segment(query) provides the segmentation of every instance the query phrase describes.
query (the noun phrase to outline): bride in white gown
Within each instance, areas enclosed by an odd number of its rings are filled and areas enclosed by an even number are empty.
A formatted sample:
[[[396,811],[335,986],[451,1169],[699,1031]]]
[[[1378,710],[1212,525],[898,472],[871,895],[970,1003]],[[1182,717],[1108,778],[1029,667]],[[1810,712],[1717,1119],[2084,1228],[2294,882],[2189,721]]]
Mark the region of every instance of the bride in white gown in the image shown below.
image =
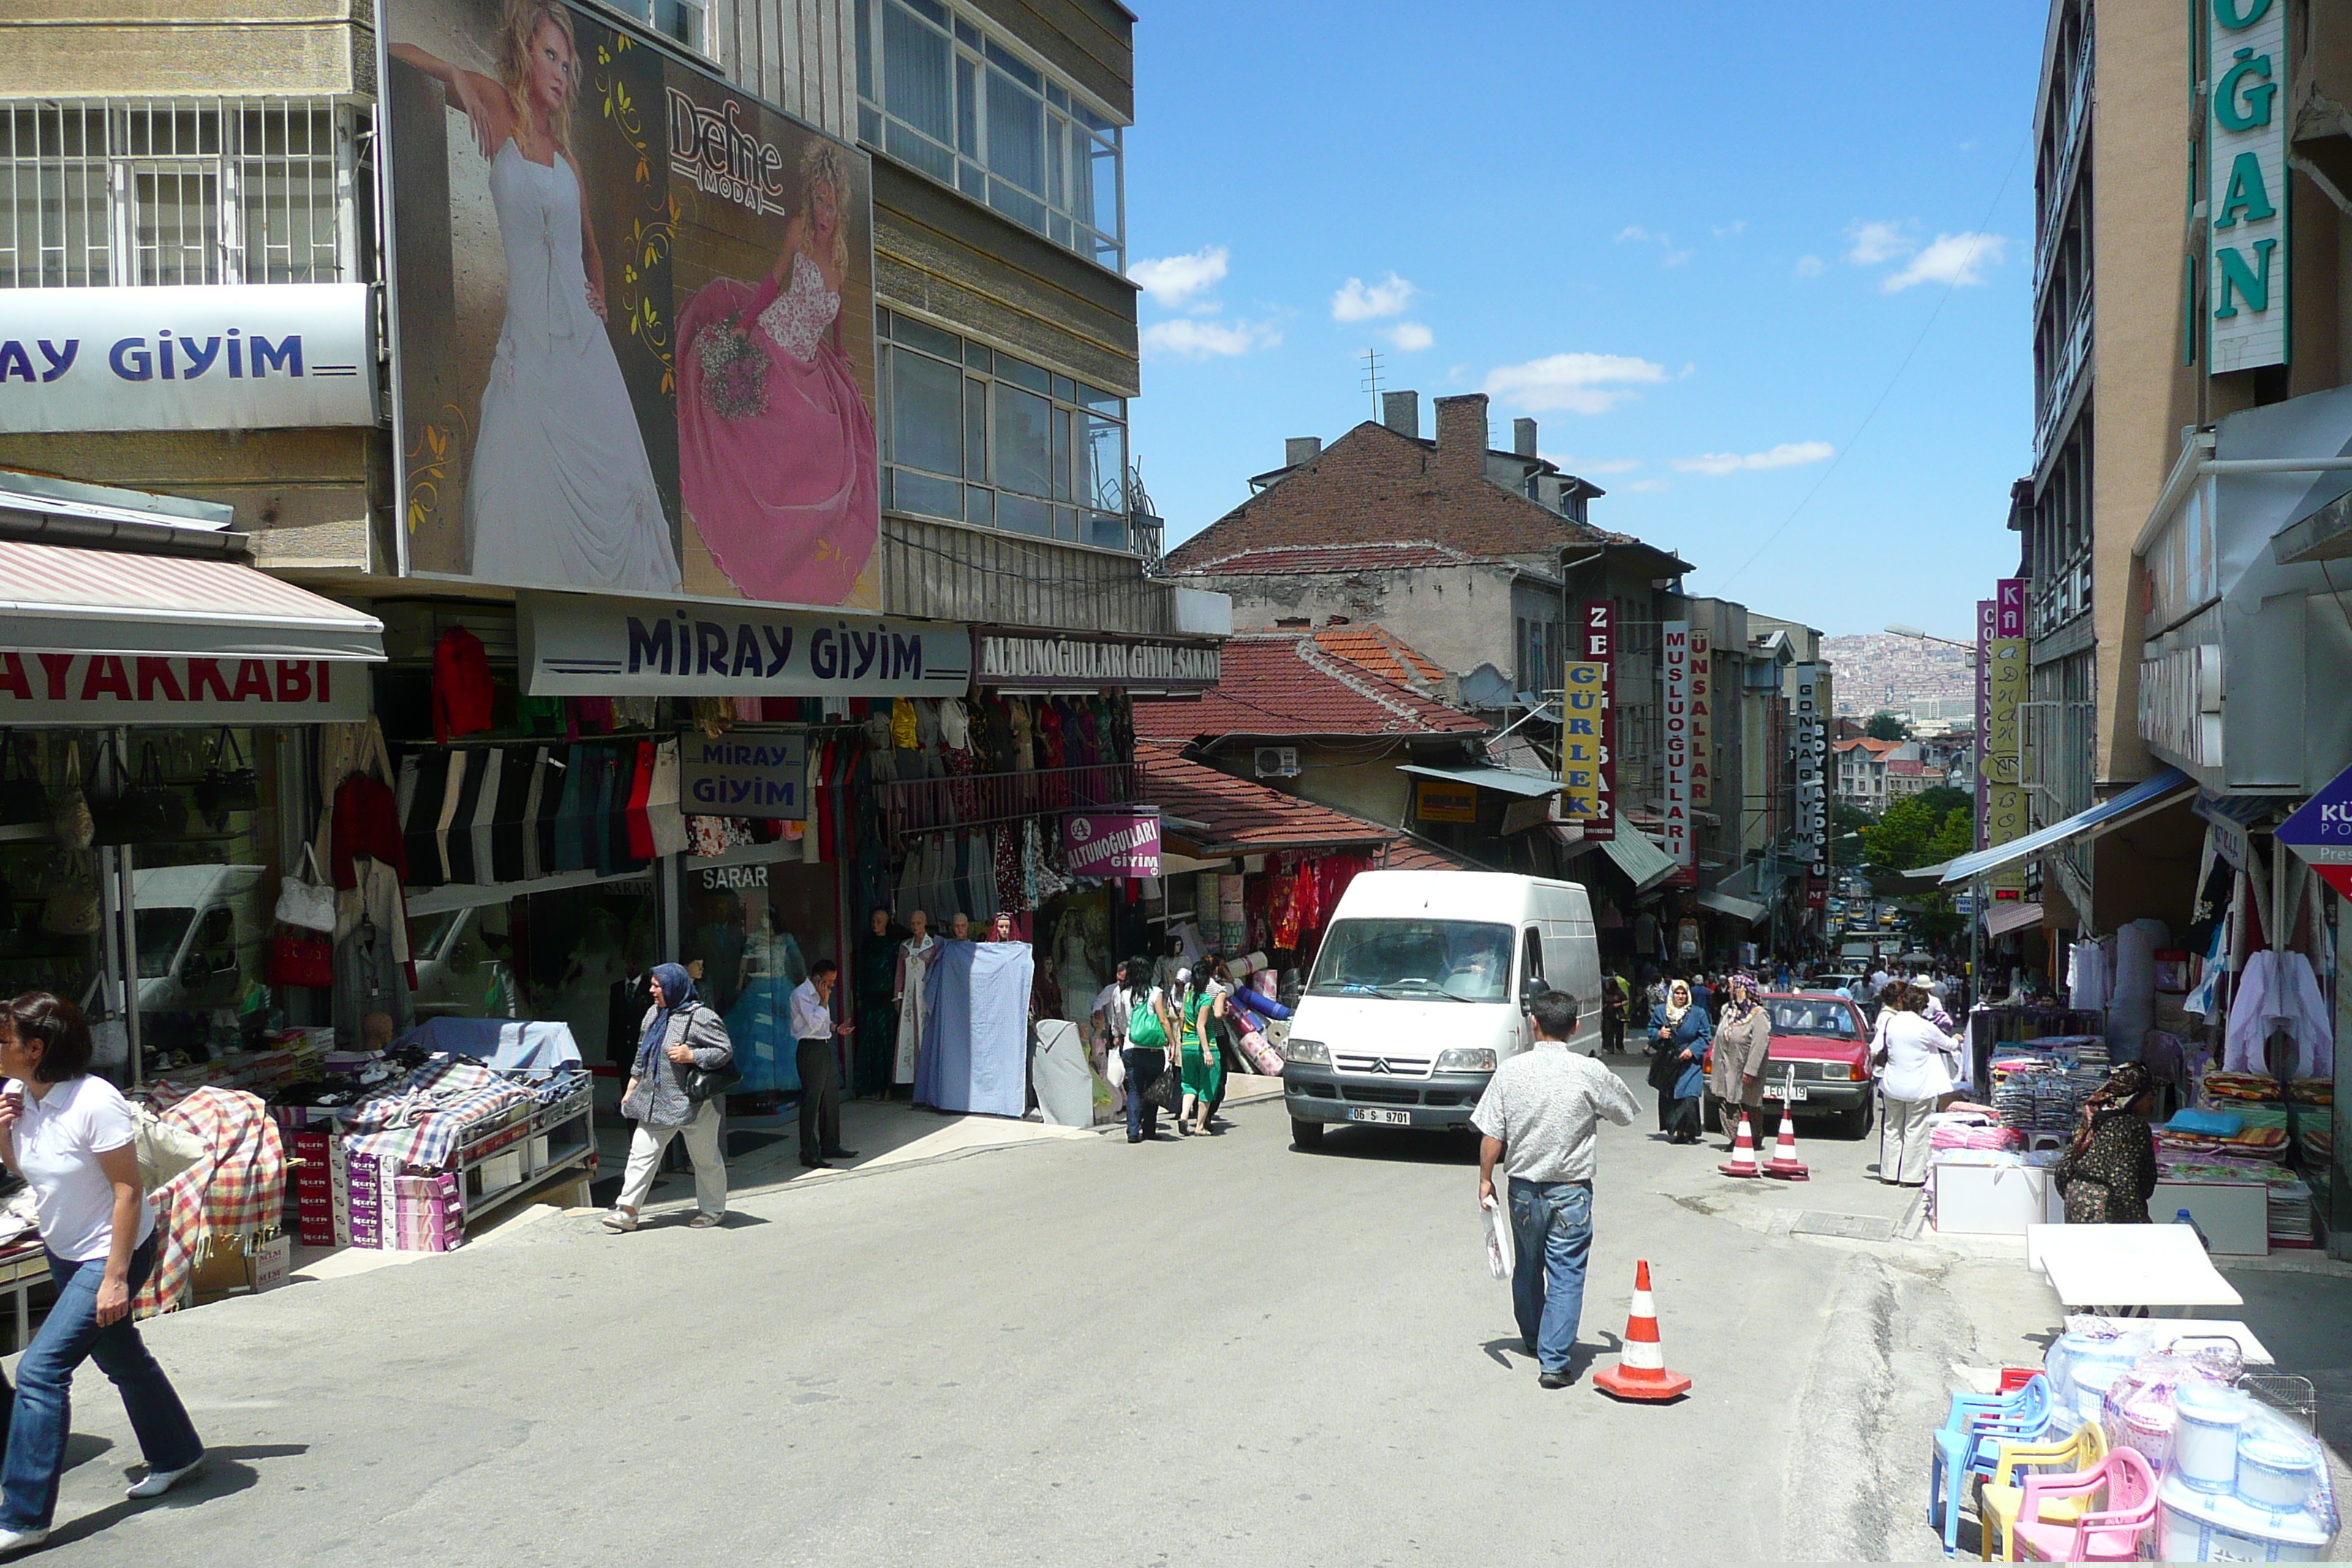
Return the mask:
[[[635,416],[607,331],[601,258],[584,211],[580,169],[569,147],[569,121],[577,75],[572,24],[556,0],[508,0],[499,36],[498,82],[408,45],[393,45],[390,54],[442,82],[448,104],[467,115],[478,151],[486,157],[507,268],[506,315],[482,402],[466,494],[472,575],[488,581],[653,593],[675,592],[682,582],[677,554]]]

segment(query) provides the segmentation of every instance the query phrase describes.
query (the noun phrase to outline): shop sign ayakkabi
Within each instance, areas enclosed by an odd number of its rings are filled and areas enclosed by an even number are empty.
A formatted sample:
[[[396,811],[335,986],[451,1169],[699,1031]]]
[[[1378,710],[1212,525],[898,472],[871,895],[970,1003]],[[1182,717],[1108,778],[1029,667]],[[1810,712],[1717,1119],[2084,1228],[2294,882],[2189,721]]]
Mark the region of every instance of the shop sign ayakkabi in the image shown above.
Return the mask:
[[[372,307],[367,286],[356,283],[0,289],[0,433],[228,429],[374,425],[377,418]]]
[[[1063,818],[1063,841],[1067,868],[1073,874],[1100,878],[1152,878],[1160,875],[1160,819],[1157,813],[1079,813]]]
[[[805,820],[806,743],[803,731],[738,726],[713,739],[697,729],[685,731],[680,738],[680,806],[687,814],[798,821]]]
[[[982,633],[977,637],[979,668],[975,679],[982,685],[1104,686],[1198,689],[1215,685],[1220,678],[1221,659],[1219,647],[1151,642],[1129,642],[1078,637],[1027,637]]]
[[[254,726],[363,721],[370,712],[371,689],[367,668],[360,664],[325,660],[143,656],[20,650],[0,650],[0,728],[16,725],[224,724]]]
[[[963,627],[808,611],[765,610],[727,602],[620,598],[525,591],[518,595],[521,667],[528,694],[534,696],[598,695],[888,697],[962,696],[971,682],[971,636]]]
[[[2290,287],[2287,165],[2289,102],[2286,0],[2210,0],[2206,6],[2206,72],[2211,82],[2207,117],[2207,212],[2210,224],[2208,283],[2210,370],[2221,373],[2286,363]]]
[[[2347,768],[2275,828],[2273,838],[2312,866],[2315,873],[2342,896],[2352,900],[2352,768]]]
[[[1685,888],[1696,886],[1696,843],[1691,826],[1691,668],[1690,628],[1687,621],[1676,620],[1662,623],[1661,654],[1664,688],[1664,747],[1665,784],[1663,834],[1664,851],[1676,867],[1669,885]]]
[[[1606,816],[1606,791],[1601,770],[1605,753],[1602,732],[1606,711],[1608,664],[1596,661],[1575,661],[1564,665],[1561,784],[1559,810],[1560,818],[1588,823]]]

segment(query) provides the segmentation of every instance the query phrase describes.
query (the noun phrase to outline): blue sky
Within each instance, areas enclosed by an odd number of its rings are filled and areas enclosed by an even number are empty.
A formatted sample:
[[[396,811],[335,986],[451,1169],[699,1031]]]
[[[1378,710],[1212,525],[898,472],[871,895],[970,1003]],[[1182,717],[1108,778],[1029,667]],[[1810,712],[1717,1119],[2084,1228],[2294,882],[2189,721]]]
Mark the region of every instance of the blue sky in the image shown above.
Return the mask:
[[[1136,2],[1138,113],[1126,163],[1130,268],[1145,292],[1143,396],[1133,406],[1134,450],[1173,542],[1246,498],[1246,476],[1278,465],[1286,436],[1335,437],[1370,414],[1360,353],[1379,347],[1387,385],[1433,396],[1486,388],[1497,446],[1518,414],[1539,419],[1542,452],[1607,489],[1593,521],[1675,550],[1696,566],[1688,586],[1843,634],[1906,620],[1955,638],[1969,636],[1973,603],[2017,563],[2006,491],[2031,463],[2032,110],[2045,7],[2007,0],[1957,5],[1514,4]]]

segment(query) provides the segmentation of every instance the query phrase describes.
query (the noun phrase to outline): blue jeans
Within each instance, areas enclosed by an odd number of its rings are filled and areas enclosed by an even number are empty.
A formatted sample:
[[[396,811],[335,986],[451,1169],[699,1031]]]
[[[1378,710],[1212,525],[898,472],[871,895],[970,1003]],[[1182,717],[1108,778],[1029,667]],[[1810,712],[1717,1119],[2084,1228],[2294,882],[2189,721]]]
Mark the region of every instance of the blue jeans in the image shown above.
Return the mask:
[[[1545,1372],[1566,1370],[1579,1327],[1591,1236],[1591,1189],[1589,1183],[1533,1183],[1514,1177],[1508,1181],[1508,1199],[1516,1256],[1513,1280],[1514,1307],[1522,1339],[1535,1346],[1538,1363]]]
[[[5,1471],[0,1471],[0,1528],[20,1531],[47,1528],[52,1523],[70,1421],[70,1390],[74,1372],[84,1359],[93,1359],[118,1388],[142,1453],[152,1470],[176,1469],[194,1463],[204,1453],[202,1443],[175,1392],[128,1316],[102,1329],[96,1323],[96,1301],[105,1271],[105,1258],[76,1263],[51,1255],[47,1258],[57,1294],[55,1304],[20,1362],[16,1388],[7,1411]],[[154,1266],[160,1232],[133,1251],[127,1280],[134,1300]]]
[[[1127,1114],[1128,1131],[1131,1137],[1157,1136],[1159,1106],[1145,1098],[1145,1092],[1169,1067],[1165,1049],[1126,1047],[1122,1049],[1126,1077]]]

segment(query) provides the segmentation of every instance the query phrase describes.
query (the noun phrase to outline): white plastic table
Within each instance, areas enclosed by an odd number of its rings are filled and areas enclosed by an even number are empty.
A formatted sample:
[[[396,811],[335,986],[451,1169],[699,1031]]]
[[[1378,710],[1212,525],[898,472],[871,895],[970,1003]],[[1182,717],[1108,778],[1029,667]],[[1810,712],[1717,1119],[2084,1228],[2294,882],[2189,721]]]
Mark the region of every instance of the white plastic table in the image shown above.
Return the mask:
[[[2192,1227],[2175,1224],[2122,1225],[2030,1225],[2026,1230],[2028,1267],[2043,1272],[2065,1306],[2178,1307],[2238,1306],[2243,1298],[2216,1271]]]
[[[2069,1330],[2096,1322],[2107,1322],[2150,1339],[2158,1351],[2170,1350],[2179,1339],[2229,1340],[2235,1342],[2246,1367],[2273,1366],[2274,1359],[2244,1321],[2185,1318],[2137,1318],[2126,1320],[2099,1319],[2084,1315],[2070,1315],[2066,1322]]]

